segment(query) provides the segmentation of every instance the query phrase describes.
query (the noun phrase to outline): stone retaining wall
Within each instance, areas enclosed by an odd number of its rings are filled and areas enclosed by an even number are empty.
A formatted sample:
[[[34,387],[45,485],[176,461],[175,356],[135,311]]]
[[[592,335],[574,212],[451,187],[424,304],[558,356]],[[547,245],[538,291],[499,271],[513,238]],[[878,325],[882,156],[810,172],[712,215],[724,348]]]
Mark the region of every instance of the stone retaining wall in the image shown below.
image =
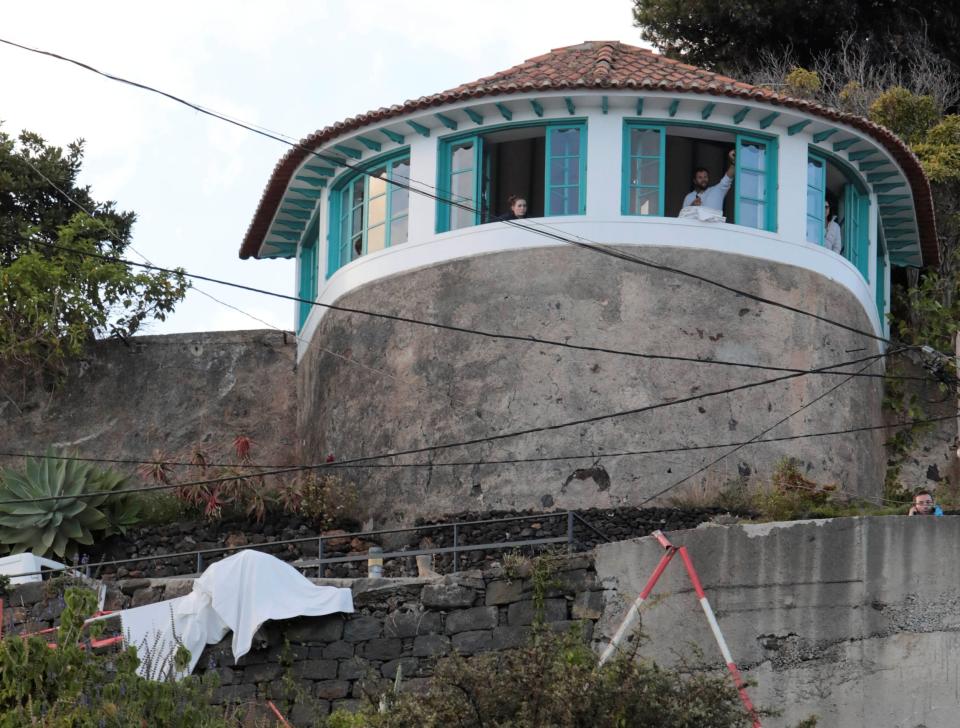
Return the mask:
[[[602,597],[590,555],[550,557],[551,574],[543,591],[543,614],[534,607],[534,582],[529,561],[522,561],[507,571],[502,566],[431,579],[314,580],[318,583],[352,588],[356,613],[269,622],[255,636],[253,649],[239,661],[234,661],[230,647],[231,635],[218,644],[209,646],[200,657],[197,672],[215,671],[221,680],[214,697],[219,702],[243,702],[258,698],[292,702],[288,717],[296,726],[312,725],[316,717],[338,708],[351,708],[401,673],[402,690],[422,689],[438,658],[455,651],[465,656],[517,647],[527,639],[538,616],[551,631],[581,630],[584,640],[592,640],[594,624],[602,612]],[[34,631],[54,625],[62,607],[62,587],[54,581],[16,587],[6,598],[4,613],[5,630]],[[180,596],[192,590],[192,579],[129,579],[108,586],[106,609],[137,606]]]

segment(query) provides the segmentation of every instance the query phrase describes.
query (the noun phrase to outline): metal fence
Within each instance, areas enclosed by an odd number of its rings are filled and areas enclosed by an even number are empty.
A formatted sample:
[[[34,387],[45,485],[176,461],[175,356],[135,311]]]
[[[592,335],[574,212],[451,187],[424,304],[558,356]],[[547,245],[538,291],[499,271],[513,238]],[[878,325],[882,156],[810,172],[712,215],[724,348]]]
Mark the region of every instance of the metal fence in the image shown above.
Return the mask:
[[[458,556],[467,552],[508,549],[534,546],[566,544],[569,553],[575,549],[574,527],[580,524],[608,543],[610,539],[574,510],[556,513],[506,517],[360,532],[331,534],[237,546],[228,546],[74,565],[52,569],[8,575],[12,578],[81,570],[89,577],[93,573],[98,573],[104,567],[181,558],[196,557],[196,574],[203,573],[205,558],[214,554],[313,542],[317,543],[318,559],[293,563],[296,568],[303,569],[317,568],[320,578],[326,565],[365,561],[370,558],[369,552],[333,557],[325,556],[324,542],[333,540],[374,537],[383,535],[452,529],[453,544],[446,547],[391,551],[376,555],[384,560],[430,555],[451,554],[455,573],[459,564]],[[468,527],[526,521],[542,521],[551,519],[566,519],[566,533],[562,536],[472,544],[460,544],[463,528]]]

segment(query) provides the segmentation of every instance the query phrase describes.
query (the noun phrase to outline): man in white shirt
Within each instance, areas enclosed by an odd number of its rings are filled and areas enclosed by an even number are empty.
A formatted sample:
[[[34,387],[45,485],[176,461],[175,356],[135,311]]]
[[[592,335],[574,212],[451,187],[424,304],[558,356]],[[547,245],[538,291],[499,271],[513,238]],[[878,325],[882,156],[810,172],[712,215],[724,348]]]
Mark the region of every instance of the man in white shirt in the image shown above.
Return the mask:
[[[694,189],[684,197],[683,207],[700,206],[718,210],[722,210],[725,197],[731,187],[735,173],[735,150],[731,150],[728,155],[730,165],[725,175],[716,185],[710,186],[709,171],[704,168],[698,168],[695,172],[693,183]]]

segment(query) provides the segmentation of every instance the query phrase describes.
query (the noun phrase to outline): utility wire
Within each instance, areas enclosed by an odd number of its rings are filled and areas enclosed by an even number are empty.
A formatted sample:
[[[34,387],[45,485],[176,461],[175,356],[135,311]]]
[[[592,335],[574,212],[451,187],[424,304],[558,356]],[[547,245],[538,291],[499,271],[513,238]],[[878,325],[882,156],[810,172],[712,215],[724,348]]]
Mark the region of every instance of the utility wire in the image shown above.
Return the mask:
[[[809,311],[760,296],[688,271],[642,259],[614,248],[588,241],[583,238],[576,239],[554,232],[541,225],[539,230],[534,227],[515,220],[503,220],[504,223],[572,245],[662,271],[684,276],[758,302],[781,308],[884,343],[894,343],[889,339]],[[371,177],[382,178],[360,164],[353,164],[344,158],[318,152],[303,145],[206,108],[163,90],[102,71],[82,62],[53,52],[27,46],[1,38],[0,43],[71,64],[111,80],[157,94],[202,113],[300,150],[319,159],[328,161]],[[471,206],[427,191],[436,187],[420,182],[416,186],[393,180],[383,180],[389,183],[417,194],[475,213],[482,212]]]
[[[777,377],[690,396],[629,409],[555,424],[528,428],[461,441],[436,444],[373,455],[357,457],[340,461],[339,465],[347,465],[384,459],[384,458],[418,454],[466,446],[500,441],[537,433],[552,431],[638,414],[781,382],[806,375],[806,373],[793,373]],[[236,475],[177,484],[163,484],[112,491],[109,495],[120,495],[125,493],[146,492],[210,484],[238,480]],[[295,466],[257,473],[258,477],[308,470],[328,468],[328,463],[309,466]],[[832,365],[821,369],[849,366],[886,357],[886,352]],[[13,505],[19,503],[44,502],[61,500],[65,496],[46,496],[37,498],[12,501],[0,501],[0,505]],[[100,497],[101,493],[88,493],[69,497]]]
[[[153,262],[131,244],[121,238],[103,221],[58,185],[27,158],[23,157],[23,161],[39,176],[66,199],[99,225],[107,234],[121,246],[128,246],[149,265],[155,267]],[[418,384],[405,380],[384,370],[364,363],[340,353],[318,345],[320,351],[343,361],[357,366],[369,372],[402,382],[426,394],[433,395],[434,391]],[[217,303],[236,311],[268,327],[284,333],[289,333],[300,343],[309,344],[310,342],[300,337],[297,333],[284,330],[232,304],[217,298],[194,285],[191,288]],[[448,394],[440,392],[441,396],[486,424],[487,420],[480,416],[481,410]]]
[[[312,300],[189,272],[181,268],[174,269],[128,260],[120,257],[85,250],[50,242],[35,240],[32,244],[79,255],[174,275],[182,275],[195,279],[340,312],[372,317],[488,338],[551,346],[595,353],[610,354],[649,360],[662,360],[709,365],[726,366],[801,374],[846,375],[850,372],[829,371],[834,367],[824,367],[804,369],[674,355],[656,354],[580,344],[525,335],[501,333],[418,319],[411,317],[372,311]],[[926,381],[933,381],[929,378],[893,375],[888,378]],[[887,378],[885,374],[855,374],[871,378]]]
[[[740,444],[722,455],[699,468],[683,478],[642,501],[638,507],[642,506],[687,482],[758,439],[833,392],[851,380],[852,376],[846,378],[782,418],[772,425],[763,430],[745,443]],[[868,361],[860,371],[862,371],[874,365],[875,361]]]
[[[955,420],[957,415],[947,415],[939,417],[916,419],[895,423],[874,425],[769,438],[699,445],[688,445],[642,450],[605,451],[599,450],[579,454],[488,460],[393,463],[378,463],[344,464],[337,462],[323,463],[322,467],[333,469],[401,469],[501,465],[581,460],[601,460],[624,457],[677,453],[781,442],[882,430],[895,429]],[[206,462],[201,464],[189,461],[163,460],[144,460],[117,458],[103,458],[23,452],[0,452],[0,457],[66,460],[106,464],[210,468],[222,467],[240,469],[282,469],[292,467],[304,469],[319,468],[321,464],[267,464]],[[233,479],[258,476],[262,473],[252,472],[246,475],[234,475]]]

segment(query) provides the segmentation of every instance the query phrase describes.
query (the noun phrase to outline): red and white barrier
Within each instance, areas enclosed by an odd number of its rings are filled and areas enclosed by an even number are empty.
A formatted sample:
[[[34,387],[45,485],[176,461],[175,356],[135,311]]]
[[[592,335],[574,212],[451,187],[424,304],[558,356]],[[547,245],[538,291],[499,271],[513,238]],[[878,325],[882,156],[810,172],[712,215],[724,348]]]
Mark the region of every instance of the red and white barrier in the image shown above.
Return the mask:
[[[639,618],[639,611],[675,554],[679,554],[684,564],[686,571],[728,670],[732,677],[742,702],[752,721],[753,728],[762,728],[758,715],[746,691],[746,687],[729,649],[686,547],[676,547],[659,531],[655,531],[652,535],[664,548],[666,552],[651,575],[641,592],[631,606],[600,658],[601,665],[607,662],[617,649],[625,637],[632,632]]]

